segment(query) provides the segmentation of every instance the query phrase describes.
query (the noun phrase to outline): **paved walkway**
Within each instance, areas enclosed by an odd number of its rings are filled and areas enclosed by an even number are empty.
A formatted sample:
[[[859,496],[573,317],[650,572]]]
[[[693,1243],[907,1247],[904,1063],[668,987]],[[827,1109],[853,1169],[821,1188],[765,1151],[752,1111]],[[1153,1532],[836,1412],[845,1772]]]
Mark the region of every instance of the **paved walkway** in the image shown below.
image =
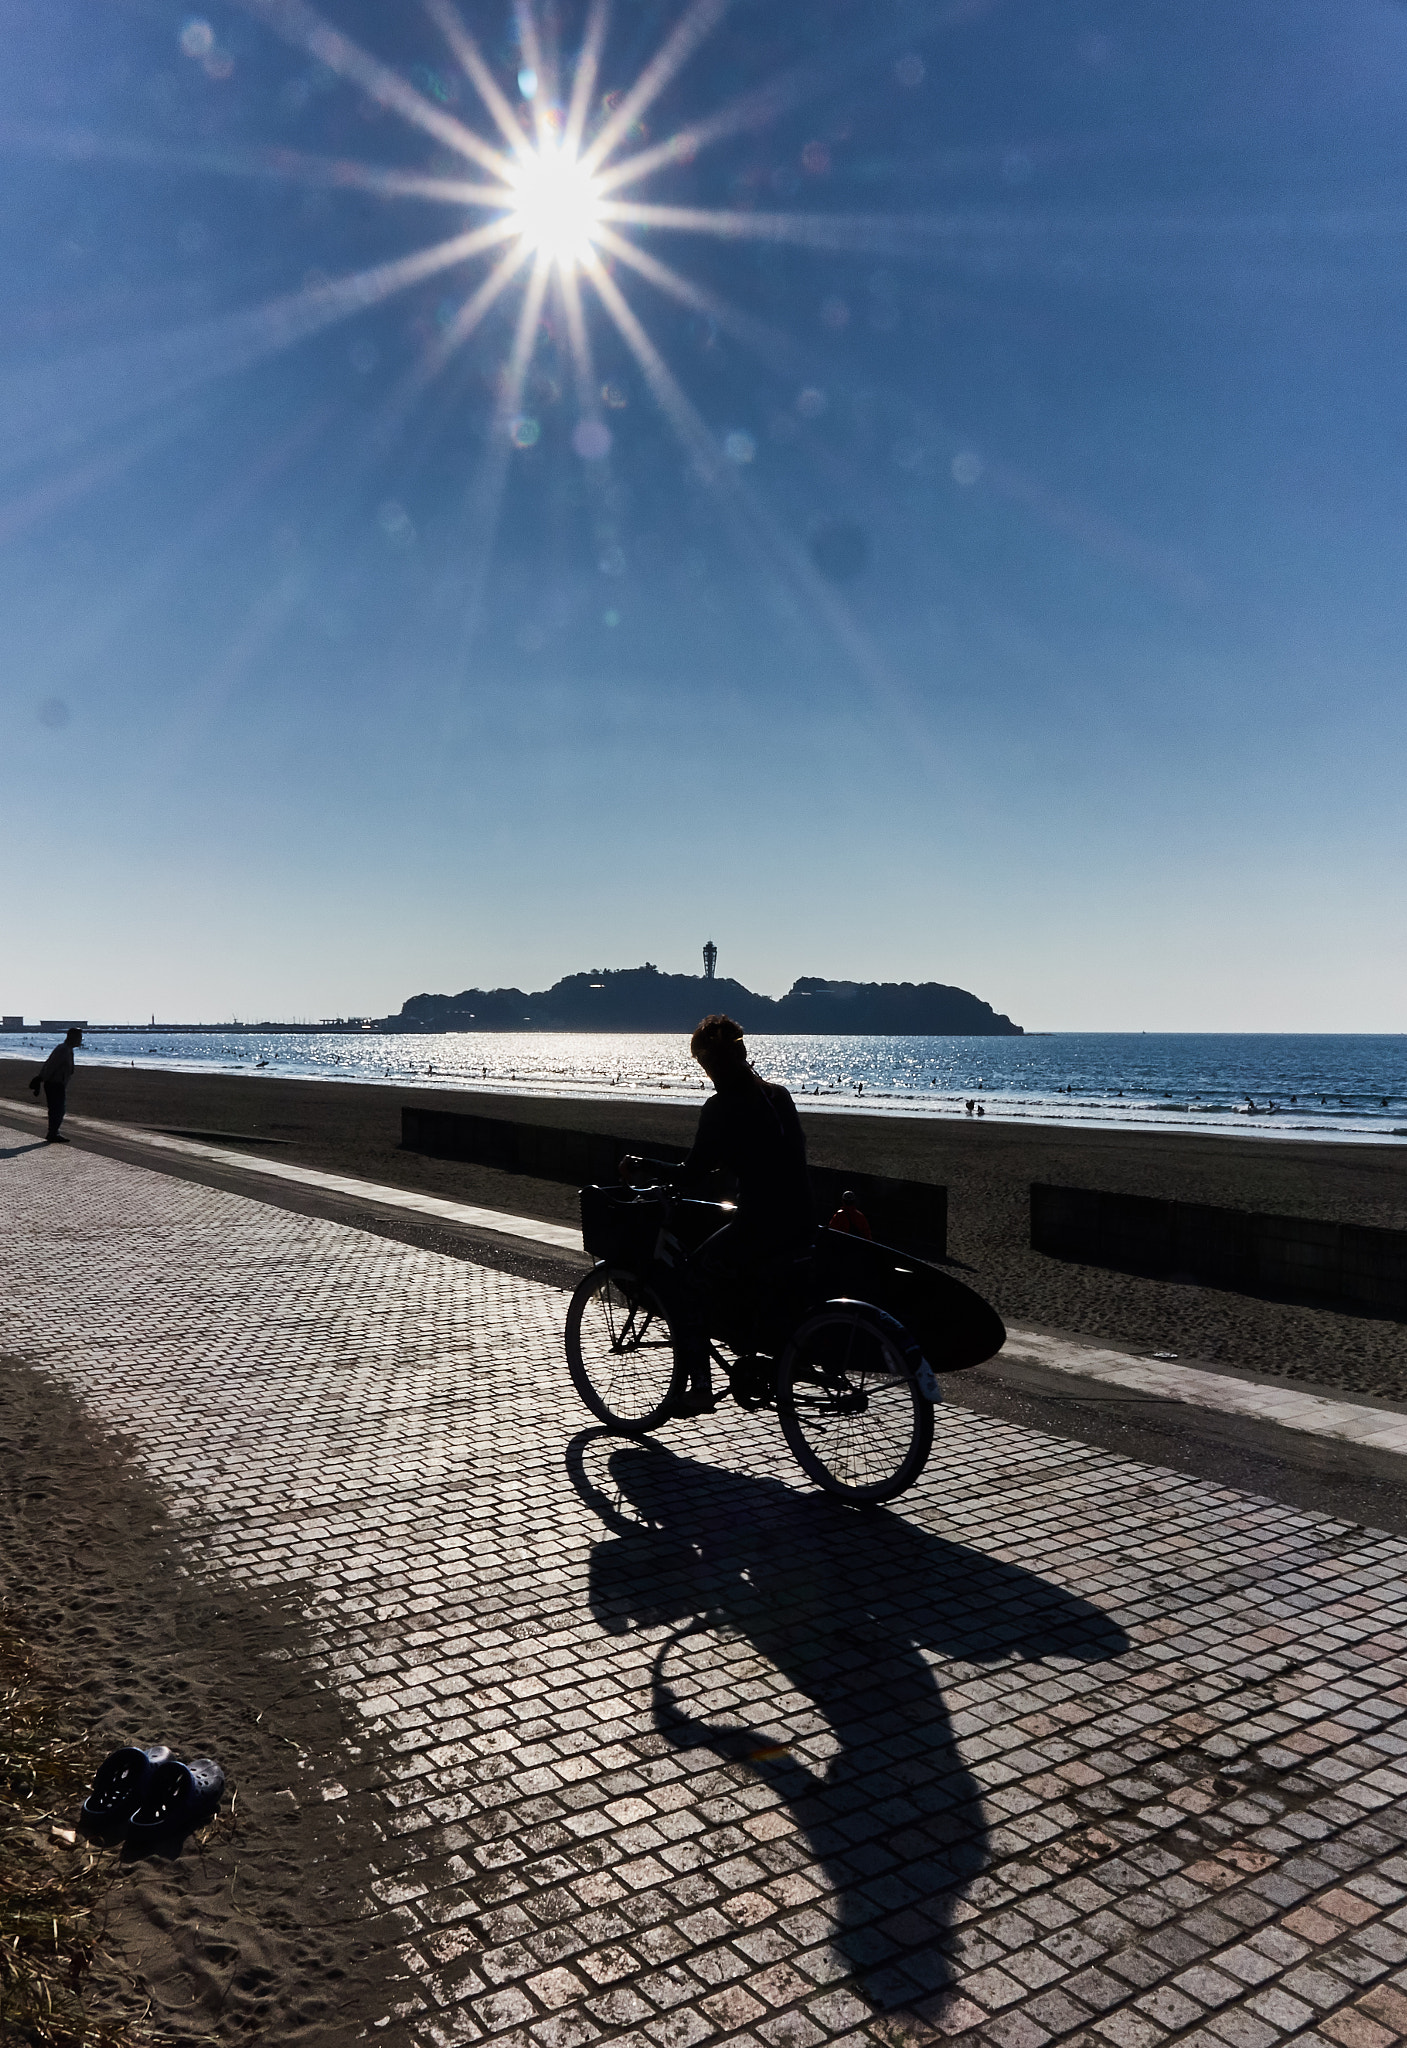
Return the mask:
[[[858,1517],[805,1489],[770,1418],[721,1415],[637,1448],[586,1427],[559,1360],[563,1295],[552,1289],[73,1148],[0,1160],[1,1349],[63,1379],[167,1486],[201,1565],[307,1598],[325,1665],[387,1755],[396,1835],[375,1888],[400,1913],[413,1992],[377,2039],[558,2048],[622,2038],[637,2048],[809,2048],[828,2041],[1150,2048],[1172,2041],[1264,2048],[1288,2039],[1386,2048],[1407,2029],[1407,1543],[956,1409],[943,1410],[931,1468],[896,1510]]]
[[[244,1147],[229,1148],[103,1119],[68,1116],[67,1130],[86,1137],[116,1139],[167,1158],[207,1164],[324,1193],[374,1201],[378,1207],[396,1209],[434,1220],[448,1221],[558,1250],[582,1252],[581,1229],[440,1198],[423,1191],[375,1183],[307,1167]],[[0,1125],[10,1120],[20,1128],[42,1132],[46,1126],[46,1112],[6,1101],[0,1108]]]
[[[1005,1357],[1162,1399],[1275,1424],[1297,1432],[1407,1457],[1407,1416],[1386,1403],[1336,1400],[1291,1384],[1275,1384],[1123,1352],[1105,1346],[1011,1326]],[[519,1215],[452,1201],[415,1190],[341,1176],[270,1157],[96,1119],[69,1118],[69,1127],[94,1138],[119,1138],[125,1145],[173,1158],[366,1203],[373,1207],[461,1225],[494,1238],[581,1254],[581,1230]],[[13,1115],[21,1128],[43,1130],[45,1113],[9,1103],[0,1105],[0,1126]]]

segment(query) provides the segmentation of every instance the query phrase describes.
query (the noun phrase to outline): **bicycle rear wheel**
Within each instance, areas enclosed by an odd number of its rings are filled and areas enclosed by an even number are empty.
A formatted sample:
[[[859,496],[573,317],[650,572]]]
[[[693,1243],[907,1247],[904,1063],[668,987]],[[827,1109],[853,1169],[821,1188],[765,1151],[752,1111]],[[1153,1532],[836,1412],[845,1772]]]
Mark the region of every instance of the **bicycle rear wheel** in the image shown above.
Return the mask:
[[[684,1379],[668,1317],[657,1296],[634,1273],[603,1263],[586,1276],[575,1291],[568,1309],[565,1333],[566,1356],[574,1386],[585,1404],[607,1427],[621,1434],[643,1435],[668,1419]]]
[[[795,1332],[778,1368],[777,1408],[786,1442],[805,1473],[826,1491],[861,1505],[890,1500],[910,1486],[922,1470],[933,1444],[933,1408],[916,1386],[915,1373],[920,1360],[912,1339],[893,1318],[865,1304],[836,1302],[809,1316]]]

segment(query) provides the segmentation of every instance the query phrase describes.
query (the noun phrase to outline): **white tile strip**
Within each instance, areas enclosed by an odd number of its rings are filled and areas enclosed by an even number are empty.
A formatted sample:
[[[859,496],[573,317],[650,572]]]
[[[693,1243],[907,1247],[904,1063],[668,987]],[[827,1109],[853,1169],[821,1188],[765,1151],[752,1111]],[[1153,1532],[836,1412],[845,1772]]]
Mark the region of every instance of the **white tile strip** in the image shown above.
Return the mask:
[[[1407,1455],[1407,1417],[1333,1400],[1298,1389],[1242,1380],[1170,1362],[1152,1360],[1011,1327],[1003,1357],[1201,1407],[1268,1420],[1294,1430]]]
[[[65,1123],[76,1131],[100,1137],[113,1137],[142,1147],[225,1166],[277,1180],[492,1231],[496,1233],[580,1253],[583,1248],[580,1229],[434,1197],[423,1192],[341,1176],[279,1160],[158,1133],[105,1120],[70,1116]],[[46,1114],[9,1101],[0,1111],[6,1119],[13,1115],[37,1126],[44,1124]]]

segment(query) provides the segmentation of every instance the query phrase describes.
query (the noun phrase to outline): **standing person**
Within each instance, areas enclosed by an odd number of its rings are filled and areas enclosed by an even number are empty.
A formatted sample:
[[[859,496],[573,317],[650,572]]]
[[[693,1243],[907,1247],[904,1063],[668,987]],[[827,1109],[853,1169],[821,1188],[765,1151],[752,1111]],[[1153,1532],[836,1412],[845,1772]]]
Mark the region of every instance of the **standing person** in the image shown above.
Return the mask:
[[[82,1031],[75,1027],[68,1030],[64,1041],[51,1052],[42,1069],[29,1083],[30,1089],[37,1097],[42,1087],[46,1099],[48,1115],[47,1143],[71,1142],[60,1135],[60,1127],[65,1114],[67,1084],[75,1069],[74,1049],[82,1045]]]
[[[676,1187],[699,1183],[721,1172],[732,1176],[737,1186],[737,1214],[691,1256],[681,1277],[681,1348],[687,1356],[689,1384],[678,1413],[709,1413],[714,1405],[706,1330],[710,1307],[744,1290],[767,1261],[804,1254],[813,1239],[815,1224],[802,1127],[793,1099],[785,1088],[763,1081],[749,1062],[742,1027],[722,1014],[705,1017],[692,1035],[690,1050],[716,1091],[702,1108],[695,1143],[685,1164],[671,1177]],[[631,1155],[620,1162],[623,1178],[645,1163]]]

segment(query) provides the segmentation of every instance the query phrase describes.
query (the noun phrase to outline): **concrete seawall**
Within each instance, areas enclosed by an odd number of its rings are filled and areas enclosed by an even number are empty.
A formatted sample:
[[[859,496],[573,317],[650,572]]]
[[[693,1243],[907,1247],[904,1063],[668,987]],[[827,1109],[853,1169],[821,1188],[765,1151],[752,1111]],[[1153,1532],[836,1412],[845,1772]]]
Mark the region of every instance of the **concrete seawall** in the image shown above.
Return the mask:
[[[633,1152],[672,1166],[683,1163],[687,1149],[650,1139],[593,1132],[407,1106],[401,1110],[403,1149],[577,1186],[618,1182],[620,1159]],[[812,1166],[809,1172],[818,1221],[834,1211],[844,1190],[853,1188],[878,1240],[932,1259],[947,1256],[947,1190],[942,1186],[852,1170]]]
[[[1149,1197],[1032,1183],[1030,1191],[1031,1249],[1059,1257],[1165,1275],[1180,1274],[1216,1285],[1316,1297],[1366,1308],[1391,1317],[1407,1317],[1407,1231],[1329,1221],[1280,1216]]]

